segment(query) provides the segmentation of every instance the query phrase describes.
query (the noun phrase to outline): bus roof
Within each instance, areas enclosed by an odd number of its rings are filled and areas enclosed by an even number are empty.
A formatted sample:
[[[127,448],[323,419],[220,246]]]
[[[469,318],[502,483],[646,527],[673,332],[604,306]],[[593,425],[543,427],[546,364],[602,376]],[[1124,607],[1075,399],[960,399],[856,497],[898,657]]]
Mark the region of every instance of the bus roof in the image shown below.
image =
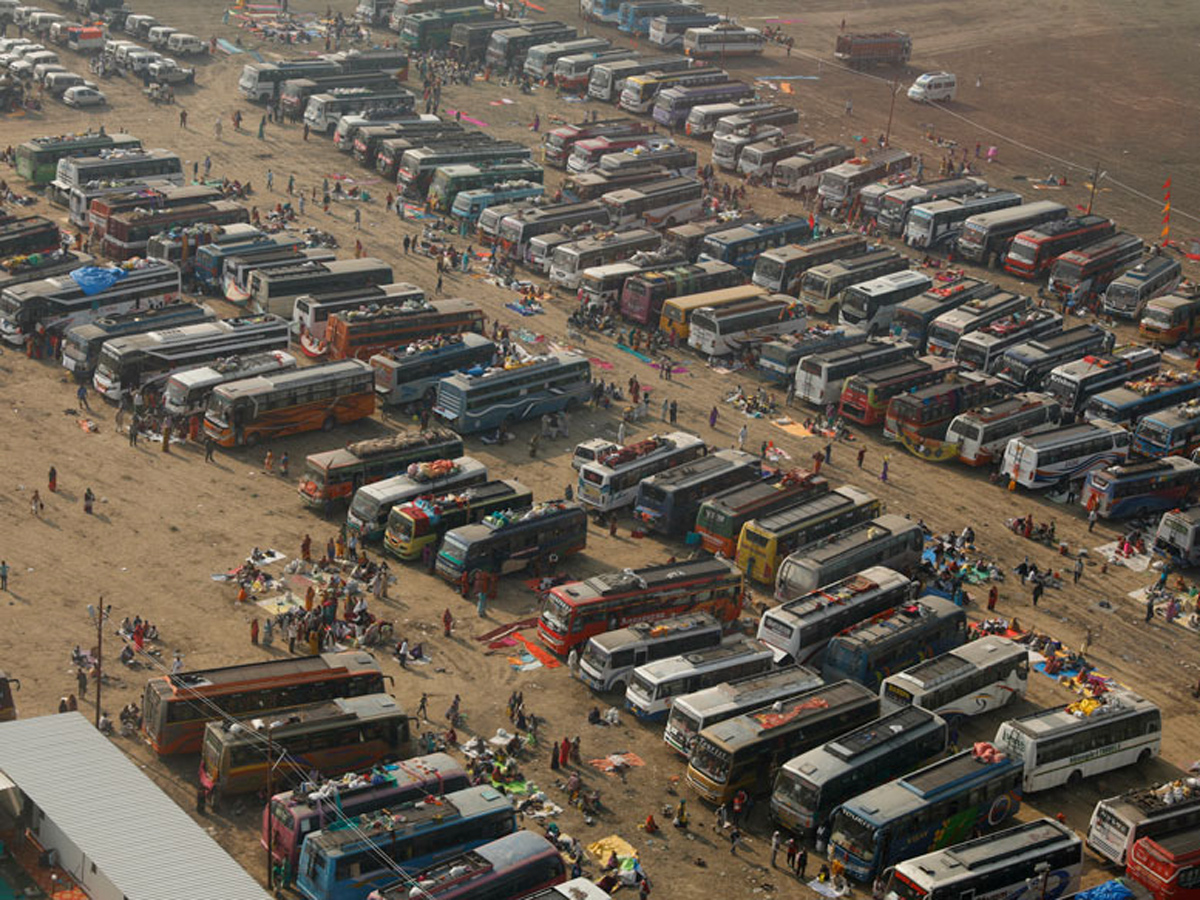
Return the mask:
[[[574,582],[559,586],[556,590],[569,600],[578,601],[658,588],[695,579],[714,578],[726,576],[740,576],[740,571],[730,560],[717,557],[701,557],[696,559],[672,562],[636,569],[627,569],[599,574],[582,581]]]
[[[465,542],[479,541],[499,532],[511,531],[528,526],[534,526],[548,518],[562,518],[585,515],[579,504],[562,500],[544,500],[520,509],[493,512],[480,521],[453,529],[452,533]]]
[[[875,498],[871,495],[854,486],[847,485],[820,496],[812,497],[799,504],[757,520],[758,526],[761,530],[771,532],[780,532],[799,522],[846,505],[869,503]]]
[[[1057,404],[1057,400],[1050,394],[1035,392],[1022,392],[989,405],[965,411],[961,417],[984,423],[1000,420],[1016,413],[1028,407],[1040,405]]]
[[[796,498],[808,498],[828,491],[828,482],[824,477],[800,470],[794,470],[781,480],[768,482],[760,481],[735,486],[708,497],[704,502],[705,506],[731,512],[735,514],[744,514],[772,501],[783,493],[794,489]]]
[[[360,494],[372,500],[385,503],[391,497],[410,492],[413,487],[435,490],[447,479],[482,471],[486,476],[487,468],[485,464],[469,456],[462,456],[452,460],[453,468],[450,472],[431,481],[419,482],[407,474],[402,474],[365,485],[357,490],[355,498]]]
[[[930,659],[926,660],[906,669],[894,676],[910,680],[927,690],[958,677],[966,671],[989,664],[993,658],[1003,654],[1019,652],[1028,654],[1026,648],[998,635],[988,635]]]
[[[915,799],[930,799],[963,781],[974,779],[983,770],[1002,766],[1010,768],[1023,766],[1023,761],[1007,757],[991,762],[975,755],[974,750],[966,750],[948,758],[936,762],[914,773],[867,792],[850,801],[846,806],[882,808],[884,804],[877,802],[876,792],[908,794]]]
[[[1155,704],[1128,690],[1111,691],[1105,695],[1105,703],[1087,716],[1079,718],[1067,707],[1059,707],[1043,710],[1024,716],[1008,720],[1007,724],[1031,738],[1036,739],[1058,736],[1087,728],[1097,721],[1109,719],[1124,715],[1135,714],[1158,708]]]
[[[1063,205],[1052,201],[1038,201],[1036,202],[977,214],[968,220],[978,225],[988,226],[1003,225],[1042,214],[1067,209]]]
[[[895,641],[904,642],[910,639],[911,631],[933,615],[949,617],[960,613],[961,608],[951,601],[928,593],[914,601],[905,603],[893,609],[892,615],[880,614],[866,621],[851,626],[832,639],[841,643],[860,646],[885,645]],[[869,531],[869,526],[861,530]]]
[[[354,464],[362,460],[417,449],[421,447],[438,445],[447,441],[459,441],[458,436],[448,430],[435,428],[431,430],[420,432],[402,432],[382,438],[369,439],[348,444],[343,448],[309,455],[308,464],[316,464],[328,470]]]
[[[356,359],[348,359],[316,366],[306,367],[294,370],[286,370],[274,376],[261,375],[228,383],[215,389],[213,393],[228,397],[231,402],[244,397],[251,397],[282,388],[297,386],[331,377],[346,376],[356,374],[373,374],[373,369],[368,362]]]
[[[526,376],[535,368],[551,368],[581,362],[587,362],[585,357],[570,351],[555,351],[545,355],[531,358],[519,366],[508,368],[492,367],[477,375],[460,372],[443,379],[441,384],[456,387],[464,391],[470,390],[471,385],[486,379],[491,383],[504,379]]]
[[[758,466],[759,458],[747,452],[733,449],[727,449],[713,453],[690,462],[652,475],[643,480],[641,484],[652,484],[660,488],[680,488],[705,481],[717,474],[736,467]]]
[[[868,544],[884,536],[912,530],[919,530],[919,526],[903,516],[895,514],[886,514],[868,522],[860,524],[816,548],[803,550],[800,562],[815,569],[857,547]]]
[[[1013,865],[1015,857],[1063,843],[1081,844],[1081,840],[1072,830],[1049,817],[1026,822],[1000,832],[966,841],[948,848],[907,860],[904,864],[915,867],[934,882],[964,876],[966,872]]]
[[[911,731],[926,724],[940,724],[942,720],[935,714],[916,706],[908,706],[872,721],[830,741],[823,747],[827,752],[844,762],[848,762],[867,753],[882,755],[892,746],[906,742]]]
[[[171,692],[189,694],[209,688],[220,688],[234,685],[295,679],[309,673],[323,674],[342,669],[349,673],[381,670],[377,661],[370,653],[362,651],[343,651],[303,657],[295,657],[202,670],[188,671],[160,678],[155,680],[170,686]]]
[[[1175,788],[1180,782],[1165,782],[1167,783],[1133,789],[1115,797],[1102,800],[1101,803],[1111,808],[1127,808],[1147,818],[1151,818],[1161,813],[1169,813],[1183,806],[1200,806],[1200,790],[1185,783],[1183,799],[1176,799]]]
[[[1124,431],[1122,427],[1101,419],[1086,423],[1080,423],[1031,435],[1022,435],[1014,438],[1014,441],[1019,441],[1027,448],[1036,449],[1045,445],[1082,438],[1101,431]]]
[[[238,719],[240,730],[233,730],[233,723],[223,720],[209,721],[206,727],[208,734],[218,733],[223,744],[259,743],[258,732],[267,727],[267,719],[271,720],[271,735],[276,740],[285,740],[290,733],[303,732],[308,725],[333,722],[339,720],[366,720],[403,714],[403,709],[393,697],[384,693],[332,699],[271,712],[263,718],[245,716]]]
[[[706,714],[716,710],[730,708],[754,708],[767,704],[776,698],[781,691],[787,691],[789,686],[800,685],[820,686],[822,680],[818,672],[803,666],[793,665],[746,677],[707,688],[673,699],[673,705],[683,704],[692,710]]]
[[[771,707],[738,716],[705,728],[701,733],[701,738],[733,752],[740,747],[757,741],[786,726],[799,727],[808,720],[819,719],[838,707],[878,701],[878,694],[861,685],[850,681],[841,681],[815,688],[786,701],[774,703]]]
[[[749,283],[732,287],[671,298],[664,301],[664,306],[669,305],[680,309],[685,312],[693,311],[702,307],[734,302],[745,299],[749,299],[764,295],[768,292],[765,287]]]
[[[714,628],[719,630],[721,626],[712,615],[700,612],[687,614],[673,618],[648,622],[642,622],[594,636],[590,640],[599,647],[610,652],[628,644],[641,643],[654,639],[661,639],[692,630]]]
[[[744,657],[749,657],[770,652],[762,643],[745,638],[736,641],[652,662],[638,667],[637,672],[647,680],[661,682],[703,666],[731,661]]]
[[[1109,466],[1100,470],[1093,471],[1093,476],[1115,479],[1129,477],[1200,469],[1200,465],[1185,456],[1170,456],[1162,458],[1142,461],[1133,464]],[[1185,417],[1188,421],[1196,416]],[[1160,417],[1155,420],[1161,421]]]

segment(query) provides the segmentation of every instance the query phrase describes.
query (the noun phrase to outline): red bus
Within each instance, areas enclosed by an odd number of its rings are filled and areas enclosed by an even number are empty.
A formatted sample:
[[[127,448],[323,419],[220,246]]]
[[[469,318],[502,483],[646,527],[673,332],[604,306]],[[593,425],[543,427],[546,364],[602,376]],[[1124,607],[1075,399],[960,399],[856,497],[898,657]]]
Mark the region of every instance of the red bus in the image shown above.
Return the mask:
[[[690,612],[708,612],[719,620],[730,622],[740,616],[743,600],[743,575],[730,560],[718,557],[696,559],[599,574],[583,581],[565,583],[549,590],[538,625],[538,637],[550,650],[562,655],[596,635],[639,622],[669,618]]]
[[[792,507],[827,492],[830,484],[824,477],[797,469],[785,474],[780,480],[772,482],[759,481],[734,487],[708,498],[702,502],[697,513],[695,530],[700,536],[703,549],[714,554],[719,552],[730,559],[735,559],[738,540],[743,526],[747,521]]]
[[[851,376],[844,381],[838,413],[847,420],[866,426],[882,423],[892,398],[946,379],[959,368],[957,361],[931,356],[927,356]]]
[[[363,360],[385,350],[442,334],[483,333],[483,312],[473,301],[455,298],[432,300],[408,300],[398,305],[385,305],[366,310],[344,310],[330,314],[326,328],[326,342],[330,359],[336,360],[353,358]]]
[[[1056,259],[1067,252],[1086,246],[1107,237],[1115,232],[1115,223],[1100,215],[1088,214],[1082,216],[1065,218],[1045,223],[1017,234],[1013,239],[1005,257],[1004,269],[1018,277],[1033,280],[1048,272]]]
[[[696,263],[680,265],[665,269],[638,273],[625,281],[621,291],[620,312],[623,317],[643,325],[658,324],[664,300],[680,296],[708,292],[741,285],[746,281],[745,273],[734,265],[718,260],[707,260]]]
[[[239,203],[225,199],[191,205],[147,210],[140,209],[116,214],[109,218],[106,232],[100,244],[100,252],[109,258],[121,261],[145,255],[150,238],[157,234],[202,224],[225,225],[250,222],[249,211]]]
[[[1127,874],[1148,889],[1156,900],[1200,900],[1200,827],[1156,838],[1148,836],[1140,839],[1134,845],[1127,864]]]
[[[890,440],[899,440],[903,434],[940,437],[951,420],[960,413],[973,408],[986,405],[1009,395],[1011,387],[998,377],[976,372],[960,373],[955,380],[932,385],[894,397],[889,401],[884,421],[883,436]]]

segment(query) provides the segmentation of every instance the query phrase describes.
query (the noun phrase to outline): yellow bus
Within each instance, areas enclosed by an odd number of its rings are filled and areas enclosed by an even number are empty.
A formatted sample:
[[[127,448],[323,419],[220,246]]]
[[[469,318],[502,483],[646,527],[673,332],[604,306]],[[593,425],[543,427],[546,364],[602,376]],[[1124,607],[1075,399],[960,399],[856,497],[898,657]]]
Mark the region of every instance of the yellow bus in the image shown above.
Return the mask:
[[[660,315],[659,329],[665,333],[675,332],[680,342],[686,342],[690,333],[690,324],[692,315],[696,310],[706,307],[721,307],[737,302],[760,297],[767,293],[766,289],[758,285],[747,284],[717,290],[677,297],[664,301]]]

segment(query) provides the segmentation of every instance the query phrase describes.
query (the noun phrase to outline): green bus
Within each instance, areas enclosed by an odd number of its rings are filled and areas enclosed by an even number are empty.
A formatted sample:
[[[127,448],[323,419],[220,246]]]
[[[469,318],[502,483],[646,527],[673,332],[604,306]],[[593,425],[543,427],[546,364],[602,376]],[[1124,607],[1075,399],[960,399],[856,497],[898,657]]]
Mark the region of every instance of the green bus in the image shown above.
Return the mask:
[[[414,13],[405,17],[400,39],[404,46],[410,50],[425,50],[442,49],[448,46],[452,29],[455,24],[485,21],[495,18],[495,13],[484,5],[477,5],[451,9]]]
[[[500,184],[517,181],[543,183],[544,171],[541,165],[529,160],[515,160],[495,162],[481,162],[470,164],[455,164],[438,167],[435,171],[426,197],[433,210],[442,213],[449,213],[458,194],[462,191],[493,187]]]
[[[56,178],[58,160],[68,157],[77,156],[95,156],[104,150],[116,149],[125,150],[142,148],[142,140],[127,134],[108,135],[103,132],[89,132],[84,133],[38,137],[20,144],[16,149],[16,167],[18,176],[35,185],[49,184]]]

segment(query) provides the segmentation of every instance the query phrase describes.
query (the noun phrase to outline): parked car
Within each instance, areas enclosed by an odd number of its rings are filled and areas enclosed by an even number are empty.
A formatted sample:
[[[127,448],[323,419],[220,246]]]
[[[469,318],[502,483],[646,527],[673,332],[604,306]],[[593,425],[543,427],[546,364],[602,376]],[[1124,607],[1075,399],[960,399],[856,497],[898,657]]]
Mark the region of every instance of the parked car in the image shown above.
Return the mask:
[[[56,97],[61,97],[70,88],[78,86],[96,87],[95,83],[88,81],[81,75],[71,72],[58,72],[47,75],[45,85],[47,92]]]
[[[186,84],[194,82],[196,72],[194,68],[180,66],[175,60],[168,58],[163,58],[149,65],[150,80],[162,84]]]
[[[155,51],[145,50],[138,50],[127,54],[126,59],[126,64],[128,71],[139,75],[152,64],[159,61],[164,58]]]
[[[171,35],[177,32],[177,29],[170,26],[160,25],[150,29],[147,35],[147,39],[152,46],[159,49],[166,49],[167,43]]]
[[[65,66],[58,63],[41,63],[36,65],[35,64],[33,76],[35,81],[44,85],[47,75],[55,73],[63,73],[68,71]]]
[[[167,42],[167,50],[182,55],[192,55],[203,54],[207,52],[207,44],[200,38],[192,34],[177,32],[170,36]]]
[[[84,85],[68,88],[63,95],[63,101],[66,105],[79,108],[105,105],[107,101],[105,95],[96,88]]]

